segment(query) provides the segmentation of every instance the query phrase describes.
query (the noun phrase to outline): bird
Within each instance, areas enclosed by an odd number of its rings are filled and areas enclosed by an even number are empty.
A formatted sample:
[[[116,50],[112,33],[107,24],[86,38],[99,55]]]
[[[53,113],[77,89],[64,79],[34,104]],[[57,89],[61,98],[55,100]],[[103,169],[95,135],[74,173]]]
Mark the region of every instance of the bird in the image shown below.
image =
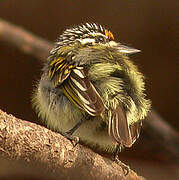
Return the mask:
[[[94,23],[85,23],[66,29],[59,37],[54,44],[49,56],[43,67],[41,77],[36,86],[32,99],[32,103],[33,107],[39,116],[49,129],[60,133],[69,139],[73,139],[74,137],[78,137],[80,142],[85,145],[96,151],[110,153],[118,153],[119,149],[126,147],[131,147],[135,142],[138,139],[143,121],[146,117],[151,107],[151,101],[146,98],[144,76],[138,69],[138,68],[130,58],[130,55],[140,52],[140,50],[124,45],[120,42],[116,42],[113,33],[100,24]]]

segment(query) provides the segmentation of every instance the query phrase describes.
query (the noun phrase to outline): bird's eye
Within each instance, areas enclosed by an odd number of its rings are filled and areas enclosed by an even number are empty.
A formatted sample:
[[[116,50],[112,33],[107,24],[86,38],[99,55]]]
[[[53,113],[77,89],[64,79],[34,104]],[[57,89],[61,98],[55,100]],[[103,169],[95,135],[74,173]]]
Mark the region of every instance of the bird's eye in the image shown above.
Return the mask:
[[[101,36],[97,36],[95,39],[96,43],[100,43],[98,42],[103,43],[106,41],[105,37]]]

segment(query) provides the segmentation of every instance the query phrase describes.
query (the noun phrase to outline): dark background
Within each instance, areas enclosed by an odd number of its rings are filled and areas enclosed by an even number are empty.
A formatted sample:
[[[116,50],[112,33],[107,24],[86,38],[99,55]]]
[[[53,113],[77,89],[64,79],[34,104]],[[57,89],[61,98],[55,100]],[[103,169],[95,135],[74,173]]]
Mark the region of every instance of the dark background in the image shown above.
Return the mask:
[[[112,31],[117,41],[136,48],[143,51],[139,54],[133,56],[134,63],[138,65],[140,70],[146,75],[146,85],[148,98],[152,99],[152,105],[161,115],[168,122],[179,131],[178,110],[178,92],[176,87],[178,83],[177,78],[177,68],[179,36],[178,12],[179,2],[176,0],[172,1],[166,0],[152,0],[148,1],[140,0],[100,0],[96,1],[90,0],[52,0],[54,1],[44,0],[29,1],[19,0],[0,0],[0,17],[13,23],[21,26],[37,35],[53,42],[67,27],[84,22],[96,22],[103,25]],[[32,91],[36,81],[40,76],[40,71],[42,64],[39,60],[29,55],[25,55],[17,49],[6,44],[0,42],[0,108],[5,111],[23,119],[36,122],[38,121],[37,117],[33,111],[30,102]],[[138,158],[138,161],[134,160],[129,160],[129,164],[140,174],[151,179],[158,179],[157,172],[160,171],[156,168],[170,169],[160,164],[155,166],[156,174],[151,170],[142,170],[141,166],[145,166],[147,164]],[[168,178],[165,171],[163,179]],[[152,163],[146,162],[152,169]]]

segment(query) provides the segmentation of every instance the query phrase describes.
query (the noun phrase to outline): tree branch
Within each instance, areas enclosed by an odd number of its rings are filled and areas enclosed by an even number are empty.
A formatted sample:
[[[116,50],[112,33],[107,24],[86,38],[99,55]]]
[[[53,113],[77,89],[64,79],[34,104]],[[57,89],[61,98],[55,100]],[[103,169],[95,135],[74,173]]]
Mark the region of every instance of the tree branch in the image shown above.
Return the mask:
[[[138,176],[131,170],[129,170],[129,174],[125,176],[123,169],[117,164],[109,159],[103,157],[95,153],[91,150],[80,145],[73,147],[72,143],[58,133],[53,132],[42,126],[18,119],[11,115],[9,115],[0,110],[0,151],[2,155],[10,158],[11,159],[22,159],[28,162],[40,162],[46,164],[47,168],[52,170],[56,172],[60,172],[60,175],[66,179],[71,179],[100,180],[116,179],[121,180],[125,179],[126,180],[140,180],[145,179]]]
[[[152,110],[148,115],[146,122],[145,132],[149,135],[150,135],[151,139],[153,139],[156,141],[158,149],[155,145],[155,149],[159,151],[154,153],[160,154],[159,157],[162,160],[166,160],[171,162],[174,163],[174,162],[179,163],[179,133],[172,128],[167,122],[162,119],[162,118],[156,111]],[[161,150],[159,150],[159,145],[161,148]]]
[[[45,40],[36,36],[29,32],[24,30],[21,28],[5,21],[0,18],[0,40],[4,42],[8,43],[16,47],[17,47],[24,53],[30,54],[41,60],[46,60],[47,55],[48,57],[49,52],[52,48],[53,47],[52,44]]]

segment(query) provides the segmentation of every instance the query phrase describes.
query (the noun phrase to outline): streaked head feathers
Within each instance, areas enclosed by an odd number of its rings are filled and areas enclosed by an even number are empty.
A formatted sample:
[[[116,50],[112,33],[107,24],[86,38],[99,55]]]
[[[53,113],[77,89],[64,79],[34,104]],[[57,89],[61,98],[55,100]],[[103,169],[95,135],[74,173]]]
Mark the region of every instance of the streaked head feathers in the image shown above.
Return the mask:
[[[60,45],[69,44],[67,45],[74,43],[75,41],[76,40],[80,42],[91,42],[90,41],[91,38],[91,41],[97,37],[101,37],[105,38],[106,40],[111,41],[109,40],[114,40],[114,36],[113,35],[110,31],[106,29],[102,26],[98,24],[94,23],[86,23],[78,26],[73,27],[69,29],[66,29],[63,33],[59,38],[57,44]],[[102,38],[101,38],[101,42],[102,40]],[[85,40],[86,38],[86,41]],[[100,39],[99,40],[100,42]]]

